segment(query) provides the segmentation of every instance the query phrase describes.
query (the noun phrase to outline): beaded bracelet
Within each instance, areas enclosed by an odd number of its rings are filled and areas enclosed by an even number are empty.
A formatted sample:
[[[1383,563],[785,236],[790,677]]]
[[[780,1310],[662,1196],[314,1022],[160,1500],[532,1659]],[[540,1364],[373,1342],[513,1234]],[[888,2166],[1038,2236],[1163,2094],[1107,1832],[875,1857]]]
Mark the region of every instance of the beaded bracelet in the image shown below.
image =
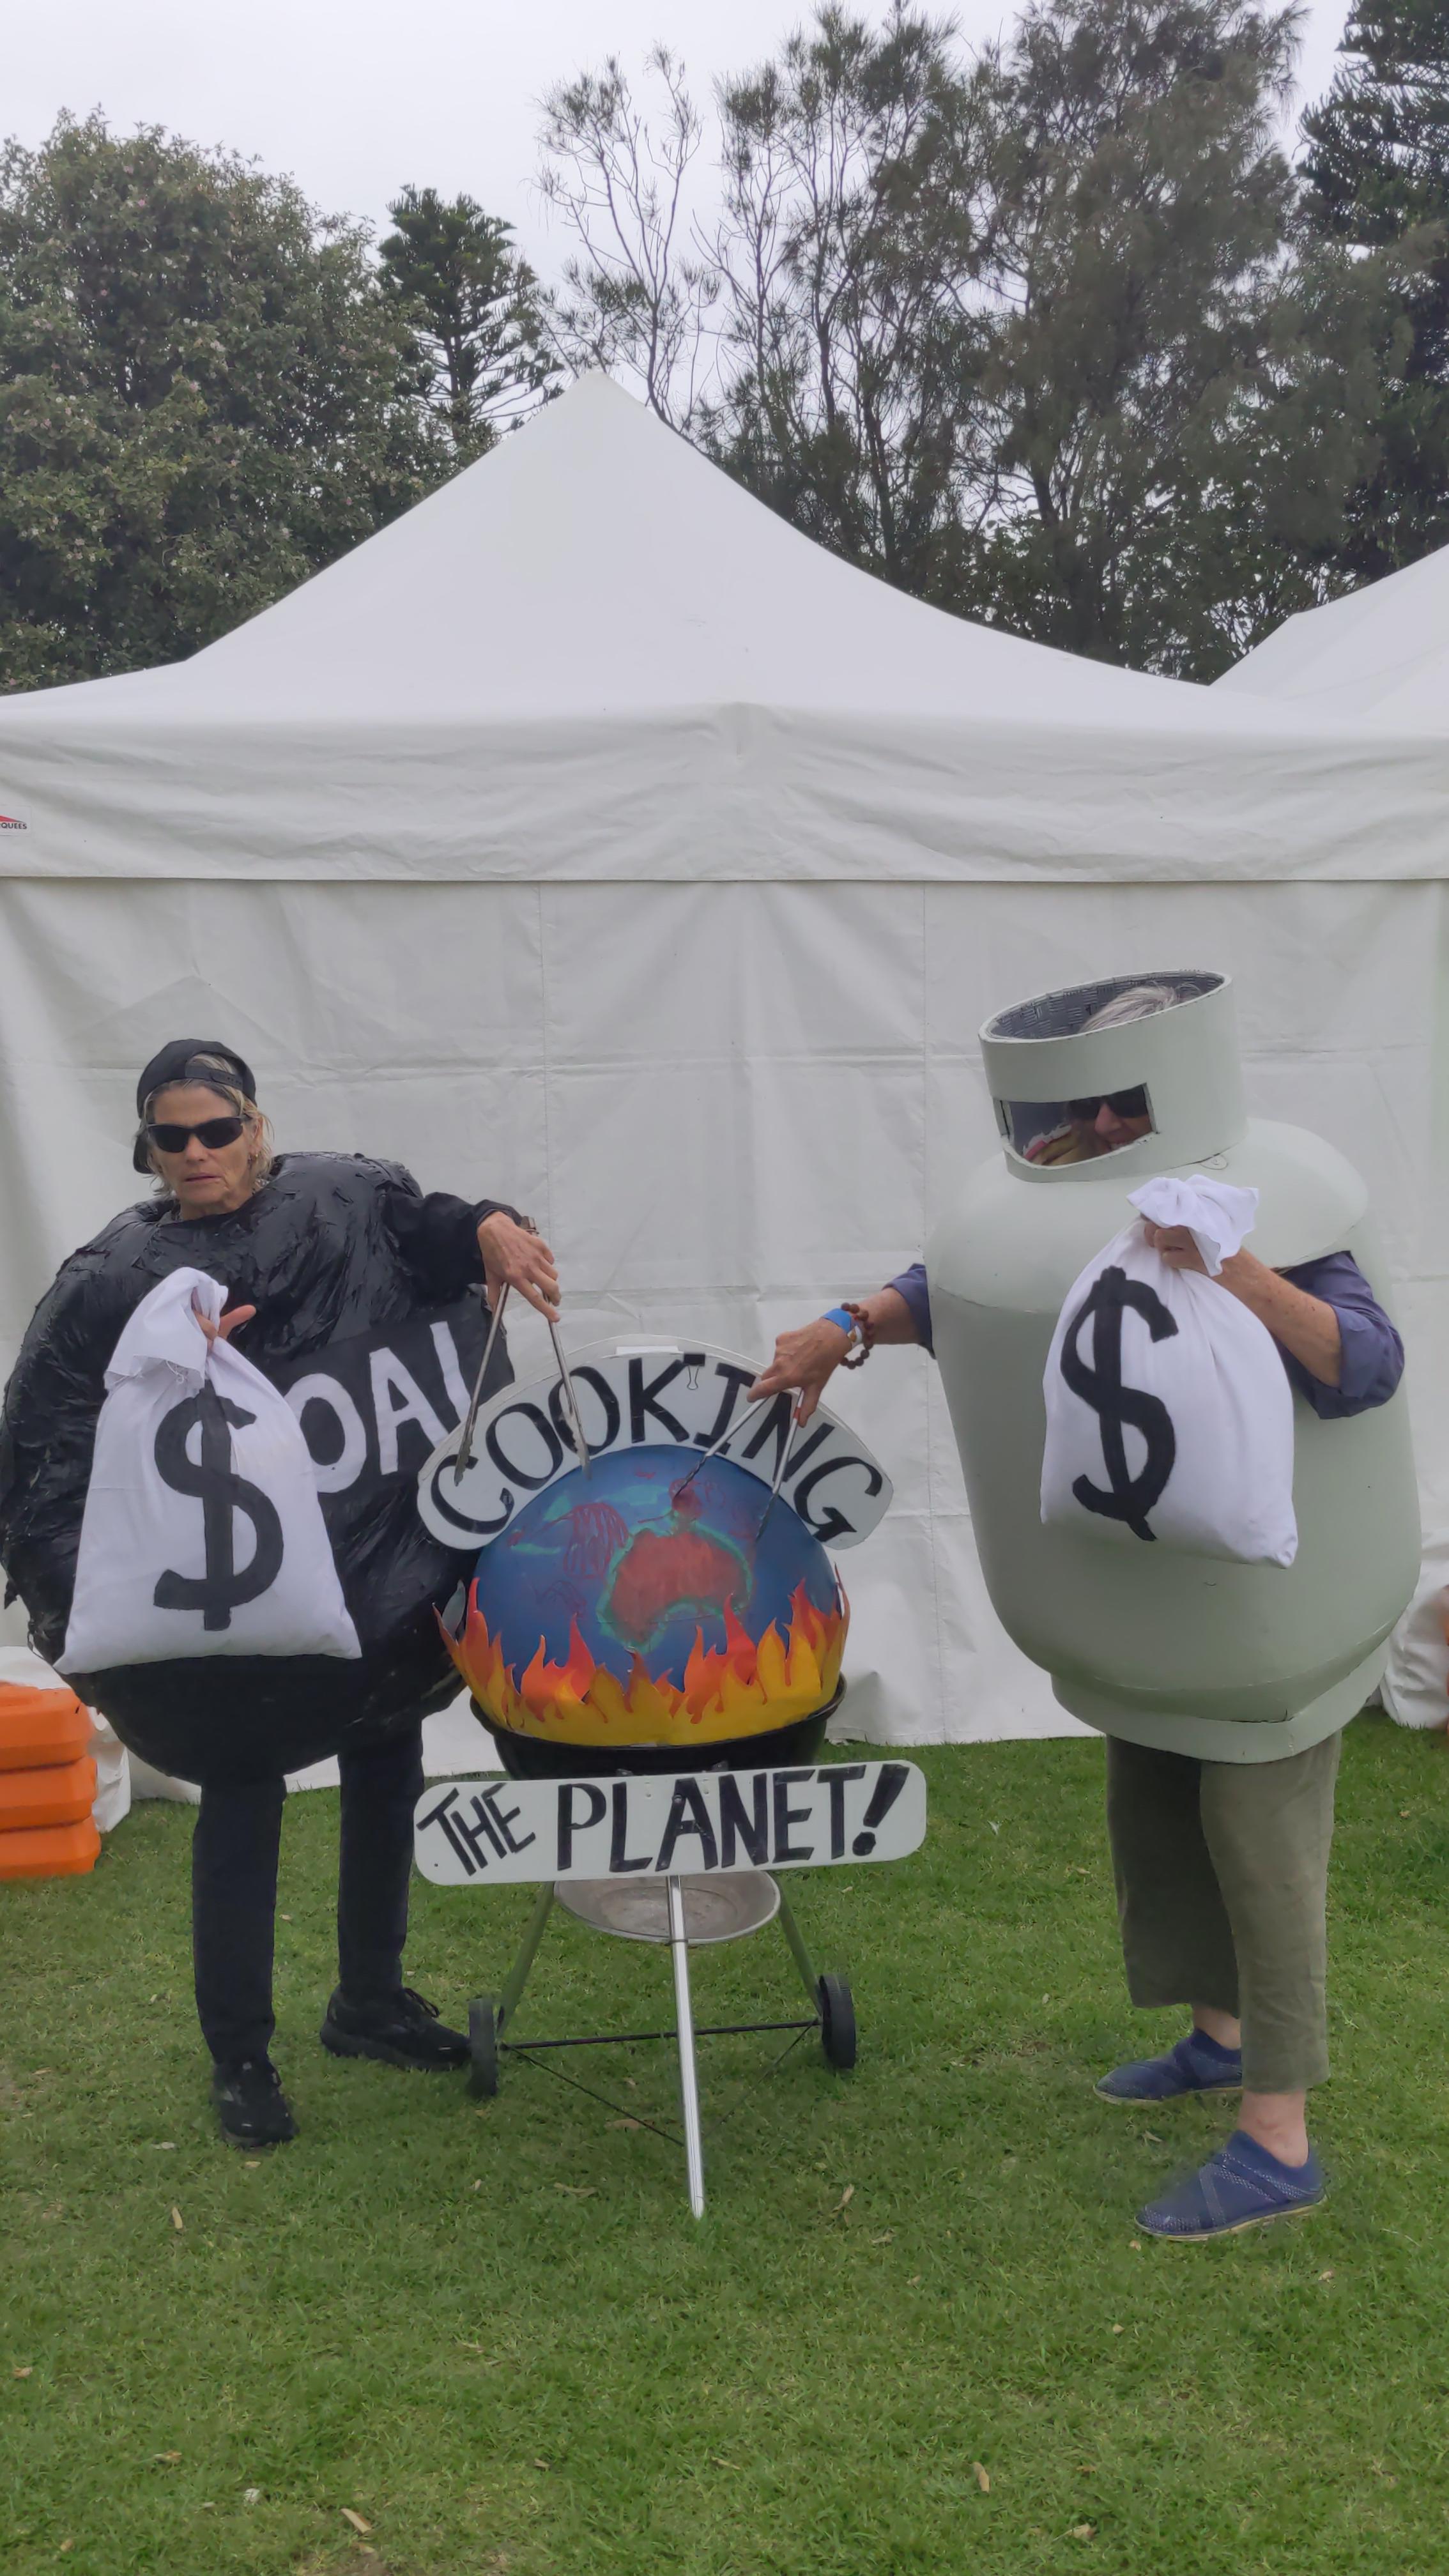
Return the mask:
[[[843,1312],[848,1316],[858,1344],[843,1356],[841,1365],[851,1369],[863,1366],[875,1346],[875,1335],[873,1326],[864,1305],[857,1301],[845,1301]]]

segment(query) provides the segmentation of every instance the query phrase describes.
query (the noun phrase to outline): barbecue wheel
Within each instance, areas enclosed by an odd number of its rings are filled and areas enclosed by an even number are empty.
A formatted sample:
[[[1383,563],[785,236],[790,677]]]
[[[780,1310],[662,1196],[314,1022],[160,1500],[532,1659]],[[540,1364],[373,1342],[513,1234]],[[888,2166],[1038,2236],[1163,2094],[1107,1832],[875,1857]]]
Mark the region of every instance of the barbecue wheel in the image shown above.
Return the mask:
[[[838,1976],[827,1974],[820,1977],[817,1990],[822,2049],[828,2062],[835,2069],[844,2070],[855,2066],[857,2055],[857,2031],[852,1996],[847,1982]]]
[[[469,2002],[468,2031],[470,2055],[469,2092],[475,2097],[493,2097],[499,2090],[499,2065],[496,2005],[491,1997],[478,1997]]]

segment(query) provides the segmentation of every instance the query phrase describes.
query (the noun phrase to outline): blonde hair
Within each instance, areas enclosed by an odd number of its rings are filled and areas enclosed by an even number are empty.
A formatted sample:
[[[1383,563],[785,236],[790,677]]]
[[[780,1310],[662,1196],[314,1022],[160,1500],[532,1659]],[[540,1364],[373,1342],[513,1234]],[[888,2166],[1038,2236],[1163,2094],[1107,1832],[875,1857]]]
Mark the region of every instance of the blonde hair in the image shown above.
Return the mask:
[[[190,1059],[183,1076],[165,1082],[145,1100],[140,1139],[145,1144],[147,1162],[157,1182],[159,1195],[173,1197],[145,1133],[156,1098],[166,1089],[182,1087],[188,1081],[206,1087],[228,1102],[233,1111],[257,1130],[257,1142],[249,1170],[253,1192],[261,1188],[272,1174],[275,1162],[275,1141],[271,1121],[237,1085],[232,1077],[233,1067],[219,1057],[203,1052]]]
[[[1175,986],[1162,982],[1148,982],[1129,987],[1117,993],[1083,1023],[1083,1034],[1127,1025],[1175,1006],[1184,996]]]

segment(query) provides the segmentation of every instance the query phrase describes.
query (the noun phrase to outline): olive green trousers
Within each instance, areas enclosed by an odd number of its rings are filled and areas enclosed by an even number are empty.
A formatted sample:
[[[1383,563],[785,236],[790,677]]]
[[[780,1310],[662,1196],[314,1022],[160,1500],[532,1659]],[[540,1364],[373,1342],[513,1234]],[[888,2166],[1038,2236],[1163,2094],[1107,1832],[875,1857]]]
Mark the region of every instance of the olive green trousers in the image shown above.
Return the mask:
[[[1107,1810],[1128,1992],[1137,2006],[1205,2005],[1242,2018],[1243,2088],[1256,2092],[1295,2092],[1328,2076],[1325,1900],[1341,1736],[1336,1734],[1292,1757],[1263,1763],[1218,1763],[1107,1738]]]

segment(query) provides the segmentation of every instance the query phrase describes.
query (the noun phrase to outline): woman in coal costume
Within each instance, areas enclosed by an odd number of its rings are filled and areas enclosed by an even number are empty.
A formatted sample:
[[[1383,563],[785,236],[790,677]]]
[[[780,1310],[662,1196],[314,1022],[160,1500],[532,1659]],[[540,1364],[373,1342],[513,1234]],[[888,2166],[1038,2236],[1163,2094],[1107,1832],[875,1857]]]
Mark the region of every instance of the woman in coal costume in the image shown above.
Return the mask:
[[[143,1758],[202,1784],[193,1848],[193,1939],[198,2015],[214,2061],[213,2095],[224,2134],[238,2144],[276,2143],[296,2133],[271,2057],[274,1918],[284,1774],[332,1752],[340,1756],[339,1979],[320,2032],[329,2050],[422,2070],[464,2063],[468,2044],[401,1980],[415,1803],[422,1790],[421,1718],[457,1692],[433,1611],[456,1585],[456,1562],[428,1537],[414,1507],[417,1457],[398,1455],[412,1405],[411,1448],[433,1445],[418,1419],[444,1349],[454,1362],[450,1397],[480,1364],[490,1298],[509,1284],[544,1315],[557,1314],[558,1282],[549,1247],[504,1205],[423,1193],[403,1168],[357,1155],[272,1153],[251,1070],[234,1049],[183,1038],[162,1048],[139,1077],[134,1167],[156,1175],[158,1195],[125,1211],[66,1262],[35,1313],[7,1390],[0,1436],[0,1561],[30,1614],[32,1642],[52,1662],[63,1650],[105,1370],[127,1318],[167,1273],[193,1266],[220,1280],[230,1301],[219,1330],[283,1389],[308,1375],[354,1423],[380,1365],[390,1413],[375,1445],[349,1489],[322,1493],[330,1539],[362,1650],[361,1659],[233,1657],[160,1661],[73,1680]],[[500,1348],[493,1385],[512,1374]]]
[[[1239,2125],[1230,2141],[1186,2181],[1137,2214],[1152,2234],[1199,2239],[1295,2213],[1324,2197],[1324,2177],[1307,2139],[1306,2092],[1327,2075],[1325,1901],[1342,1725],[1290,1756],[1205,1758],[1173,1750],[1173,1719],[1163,1718],[1160,1739],[1106,1734],[1108,1817],[1129,1993],[1138,2006],[1189,2005],[1192,2027],[1165,2055],[1120,2066],[1098,2079],[1097,2093],[1115,2104],[1159,2105],[1194,2094],[1243,2093]],[[1223,1264],[1217,1284],[1247,1306],[1272,1333],[1292,1386],[1321,1420],[1344,1420],[1385,1405],[1397,1390],[1405,1359],[1400,1338],[1351,1254],[1342,1250],[1279,1272],[1244,1250]],[[934,1346],[927,1270],[918,1262],[875,1294],[782,1335],[751,1396],[799,1388],[798,1418],[808,1419],[837,1365],[859,1365],[876,1342]],[[1026,1161],[1090,1162],[1143,1139],[1153,1128],[1146,1090],[1067,1102],[1065,1123],[1012,1135]],[[1162,983],[1124,988],[1083,1024],[1081,1034],[1131,1024],[1193,998],[1191,991]],[[1188,1229],[1146,1225],[1146,1236],[1171,1267],[1204,1270]]]

